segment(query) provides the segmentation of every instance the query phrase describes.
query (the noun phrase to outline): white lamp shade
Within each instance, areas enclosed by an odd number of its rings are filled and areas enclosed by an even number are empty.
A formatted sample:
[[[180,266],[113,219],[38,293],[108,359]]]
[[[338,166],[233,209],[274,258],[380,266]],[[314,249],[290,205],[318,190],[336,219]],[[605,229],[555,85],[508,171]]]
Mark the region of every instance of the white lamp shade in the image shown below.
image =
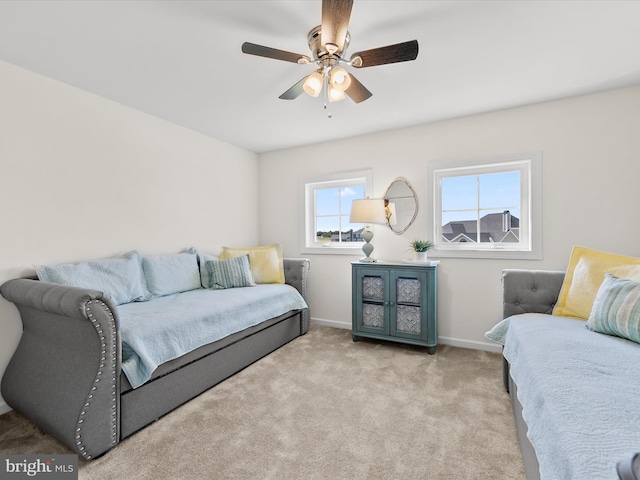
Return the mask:
[[[330,84],[328,86],[328,93],[329,101],[332,102],[343,100],[345,97],[344,91],[340,89],[336,88]]]
[[[384,199],[360,199],[358,200],[353,200],[349,219],[350,223],[387,224],[385,213]]]
[[[335,88],[344,91],[349,88],[351,83],[351,79],[349,75],[345,69],[339,66],[336,66],[331,69],[329,80],[330,84]]]
[[[323,82],[323,78],[321,74],[316,71],[309,75],[303,85],[303,90],[308,94],[313,97],[317,97],[322,90]]]

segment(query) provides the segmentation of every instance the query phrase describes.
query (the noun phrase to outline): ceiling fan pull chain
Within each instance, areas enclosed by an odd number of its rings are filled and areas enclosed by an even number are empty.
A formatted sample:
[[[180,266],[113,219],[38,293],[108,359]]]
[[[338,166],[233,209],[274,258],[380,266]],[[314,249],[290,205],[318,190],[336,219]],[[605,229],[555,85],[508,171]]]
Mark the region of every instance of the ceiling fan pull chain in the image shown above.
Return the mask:
[[[323,87],[324,93],[324,109],[327,113],[327,118],[332,118],[332,114],[328,109],[329,98],[328,97],[328,76],[325,71],[323,71],[324,89]]]

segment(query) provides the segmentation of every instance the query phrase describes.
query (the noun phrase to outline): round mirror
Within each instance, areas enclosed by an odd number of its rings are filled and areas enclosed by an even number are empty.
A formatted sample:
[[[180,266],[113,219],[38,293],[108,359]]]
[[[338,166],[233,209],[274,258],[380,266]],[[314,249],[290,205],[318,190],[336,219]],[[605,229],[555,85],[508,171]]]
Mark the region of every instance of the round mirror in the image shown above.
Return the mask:
[[[418,201],[415,192],[408,182],[403,177],[398,177],[388,187],[384,198],[388,224],[391,230],[398,235],[404,233],[414,221],[417,216],[418,210]]]

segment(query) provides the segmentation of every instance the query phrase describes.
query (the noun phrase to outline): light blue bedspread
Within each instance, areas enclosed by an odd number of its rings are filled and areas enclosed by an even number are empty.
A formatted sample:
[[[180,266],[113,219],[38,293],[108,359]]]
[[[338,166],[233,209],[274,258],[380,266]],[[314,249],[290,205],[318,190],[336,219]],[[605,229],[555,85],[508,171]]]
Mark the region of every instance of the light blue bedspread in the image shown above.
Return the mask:
[[[132,386],[136,388],[146,382],[159,365],[207,344],[293,310],[308,308],[305,301],[294,287],[281,284],[262,284],[257,286],[219,290],[199,289],[157,298],[147,302],[139,302],[120,305],[118,309],[122,342],[122,368]]]
[[[616,462],[640,450],[640,345],[627,340],[590,331],[583,320],[539,314],[524,314],[508,318],[504,354],[511,366],[511,374],[518,388],[518,398],[523,407],[523,418],[529,427],[528,436],[537,453],[542,480],[589,479],[617,479]]]

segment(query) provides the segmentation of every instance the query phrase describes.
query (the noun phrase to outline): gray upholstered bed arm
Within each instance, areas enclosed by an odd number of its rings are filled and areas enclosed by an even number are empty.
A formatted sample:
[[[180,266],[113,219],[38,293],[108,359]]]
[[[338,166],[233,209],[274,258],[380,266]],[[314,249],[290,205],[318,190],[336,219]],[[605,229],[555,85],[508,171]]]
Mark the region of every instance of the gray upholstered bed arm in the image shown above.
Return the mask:
[[[503,296],[503,318],[522,313],[551,313],[557,301],[565,274],[563,271],[529,270],[519,269],[505,269],[502,274]]]
[[[308,304],[307,291],[307,279],[310,266],[310,260],[303,258],[284,258],[285,283],[295,287],[300,293]],[[310,313],[308,308],[303,314],[303,320],[301,330],[301,334],[307,333],[310,323]]]
[[[24,334],[2,378],[2,396],[9,405],[51,433],[85,458],[92,458],[108,450],[119,441],[119,388],[121,353],[116,310],[111,300],[98,291],[50,284],[28,279],[15,279],[7,282],[0,287],[0,292],[8,300],[16,304],[22,318]]]

